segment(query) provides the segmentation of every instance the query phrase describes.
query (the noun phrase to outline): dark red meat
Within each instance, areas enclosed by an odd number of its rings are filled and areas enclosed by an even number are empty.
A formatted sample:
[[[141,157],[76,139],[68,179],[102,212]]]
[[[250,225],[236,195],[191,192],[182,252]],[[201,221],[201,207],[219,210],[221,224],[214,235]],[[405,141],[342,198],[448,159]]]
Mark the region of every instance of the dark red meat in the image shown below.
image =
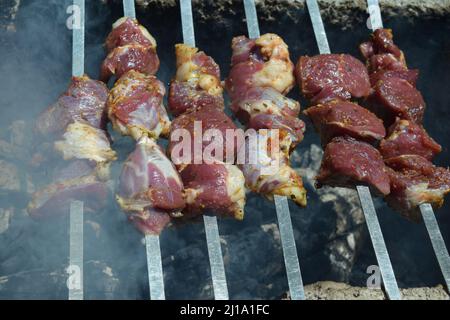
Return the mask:
[[[447,168],[437,167],[433,165],[429,160],[417,155],[405,155],[388,159],[385,163],[393,169],[388,171],[391,183],[391,193],[386,199],[390,206],[401,213],[406,217],[417,222],[421,219],[418,206],[423,203],[429,203],[436,209],[442,206],[446,194],[450,192],[450,172]]]
[[[325,149],[319,174],[316,178],[318,187],[325,185],[340,187],[354,188],[357,185],[367,185],[376,195],[387,195],[390,191],[390,182],[386,167],[380,154],[374,147],[364,142],[357,141],[352,138],[336,137],[329,142]]]
[[[296,68],[296,76],[302,92],[306,98],[311,99],[313,103],[317,103],[324,102],[338,98],[342,99],[359,98],[368,96],[370,92],[370,85],[368,73],[364,65],[358,60],[350,55],[342,54],[324,54],[311,57],[303,56],[299,59]]]
[[[422,126],[406,120],[399,120],[389,129],[389,135],[380,143],[380,151],[384,158],[387,159],[403,155],[418,155],[423,157],[430,161],[442,150],[441,146],[434,141],[426,132]]]
[[[373,144],[384,138],[386,134],[383,122],[372,113],[366,109],[361,107],[357,104],[345,101],[335,100],[330,102],[311,107],[304,112],[311,118],[316,129],[321,136],[322,145],[326,145],[332,138],[340,136],[350,136],[358,140],[364,141]]]
[[[106,129],[106,101],[108,94],[108,89],[102,82],[93,80],[86,76],[80,77],[73,77],[71,82],[66,92],[60,96],[58,100],[39,115],[36,121],[36,129],[38,133],[49,138],[56,138],[64,132],[68,125],[76,121],[83,121],[88,123],[95,128]]]

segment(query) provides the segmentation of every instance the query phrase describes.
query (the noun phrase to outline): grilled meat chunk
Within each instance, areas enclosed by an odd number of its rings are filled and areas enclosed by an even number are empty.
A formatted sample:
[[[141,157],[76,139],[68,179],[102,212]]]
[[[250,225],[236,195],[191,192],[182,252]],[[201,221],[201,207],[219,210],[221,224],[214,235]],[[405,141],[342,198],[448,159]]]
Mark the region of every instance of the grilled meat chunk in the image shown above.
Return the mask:
[[[351,56],[346,54],[322,54],[311,57],[307,56],[302,56],[299,60],[296,66],[296,74],[298,83],[303,94],[307,99],[310,99],[313,104],[326,102],[331,100],[338,99],[348,100],[352,98],[358,98],[367,97],[370,92],[370,86],[369,77],[366,69],[362,62]]]
[[[176,75],[171,83],[169,93],[169,108],[171,113],[176,116],[191,110],[206,106],[211,107],[215,107],[220,110],[224,110],[223,90],[220,79],[220,69],[213,59],[197,49],[184,44],[176,44],[177,71]]]
[[[238,220],[242,220],[244,216],[245,195],[244,180],[242,172],[234,165],[217,162],[213,164],[191,164],[184,167],[180,172],[185,187],[186,201],[187,207],[184,213],[189,216],[195,216],[206,213],[210,213],[233,217]]]
[[[59,169],[54,175],[54,182],[40,189],[34,193],[27,209],[31,217],[36,219],[62,216],[69,213],[70,203],[75,200],[84,201],[84,210],[87,212],[97,212],[106,206],[110,192],[106,180],[109,175],[109,167],[104,164],[94,165],[85,160],[83,161],[77,160],[67,164],[63,169]]]
[[[160,135],[168,137],[170,128],[170,121],[163,103],[163,98],[165,93],[165,89],[163,83],[153,76],[143,74],[137,71],[131,70],[122,76],[115,84],[109,95],[107,102],[108,115],[113,125],[114,129],[124,135],[129,135],[137,140],[143,136],[148,136],[157,139]]]
[[[231,119],[222,111],[214,107],[206,106],[185,113],[173,120],[172,125],[168,150],[172,160],[177,166],[190,163],[194,163],[195,157],[196,145],[200,146],[203,156],[208,156],[209,160],[203,157],[203,161],[210,161],[210,162],[230,160],[231,164],[235,159],[239,145],[239,139],[234,135],[237,128]],[[189,134],[190,140],[190,156],[183,153],[186,142],[181,134],[183,133]],[[233,146],[233,148],[229,147],[229,155],[227,152],[227,146]],[[216,145],[217,148],[207,147]],[[207,155],[202,152],[209,151]],[[217,138],[217,141],[212,140]],[[177,149],[181,150],[178,153]]]
[[[108,54],[101,67],[100,79],[106,83],[113,74],[119,79],[125,73],[131,70],[135,70],[148,75],[154,75],[158,70],[160,63],[156,50],[156,42],[149,32],[134,19],[128,18],[122,18],[113,24],[113,30],[109,35],[105,44]]]
[[[307,199],[306,192],[301,178],[289,163],[288,153],[282,150],[284,145],[289,145],[291,142],[282,142],[290,136],[282,136],[274,135],[274,131],[260,130],[252,136],[247,137],[244,145],[242,145],[238,155],[238,160],[239,166],[244,174],[246,186],[254,192],[259,193],[272,200],[274,195],[285,196],[292,200],[299,205],[306,206]],[[273,146],[279,144],[278,148]]]
[[[127,213],[129,219],[143,234],[159,234],[170,221],[170,215],[179,215],[185,204],[183,196],[183,185],[178,173],[173,165],[160,148],[152,139],[144,136],[137,143],[136,148],[129,156],[124,164],[120,177],[119,188],[116,198],[123,211]]]
[[[432,139],[426,132],[422,126],[410,121],[398,119],[396,123],[389,128],[389,135],[380,143],[380,151],[384,158],[387,159],[403,155],[418,155],[423,157],[430,161],[442,150],[441,146]]]
[[[304,112],[311,118],[316,130],[320,133],[322,144],[325,146],[332,138],[346,135],[354,138],[358,140],[365,141],[372,144],[375,144],[385,137],[386,133],[382,121],[369,111],[354,103],[338,100],[334,100],[329,102],[311,107]]]
[[[386,167],[380,153],[372,146],[366,143],[347,137],[335,137],[327,145],[325,149],[319,174],[316,178],[318,187],[325,185],[340,187],[354,188],[357,185],[367,185],[375,194],[384,196],[390,193],[390,182]]]
[[[294,66],[290,59],[287,45],[278,35],[269,33],[263,35],[257,39],[249,39],[245,36],[241,36],[233,38],[232,43],[233,54],[232,59],[232,69],[226,81],[226,85],[227,91],[233,101],[240,100],[245,96],[248,89],[255,87],[270,87],[282,94],[287,94],[292,88],[295,81],[293,73]]]
[[[429,203],[436,209],[442,206],[444,200],[444,196],[450,192],[450,169],[435,166],[428,160],[418,155],[403,155],[385,160],[386,164],[393,169],[388,171],[390,179],[391,192],[386,198],[389,205],[406,217],[414,221],[420,221],[421,217],[418,206],[423,203]]]
[[[105,129],[107,119],[105,109],[105,104],[108,94],[108,89],[102,82],[93,80],[86,76],[80,77],[73,77],[67,91],[58,98],[57,102],[52,105],[40,114],[36,121],[35,129],[41,135],[48,138],[53,138],[58,137],[65,132],[68,125],[76,121],[84,121],[90,124],[93,128]]]

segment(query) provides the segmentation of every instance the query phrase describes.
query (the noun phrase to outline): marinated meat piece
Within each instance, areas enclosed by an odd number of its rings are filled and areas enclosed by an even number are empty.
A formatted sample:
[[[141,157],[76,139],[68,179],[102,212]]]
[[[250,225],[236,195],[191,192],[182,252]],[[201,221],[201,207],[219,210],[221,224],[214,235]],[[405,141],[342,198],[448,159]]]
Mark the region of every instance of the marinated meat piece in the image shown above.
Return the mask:
[[[147,137],[143,137],[137,143],[135,151],[131,153],[124,164],[119,181],[119,190],[116,196],[118,202],[123,211],[127,213],[128,217],[143,234],[159,234],[170,221],[170,215],[180,215],[181,211],[185,207],[185,202],[183,198],[183,185],[177,171],[158,145],[151,139]]]
[[[113,25],[113,29],[108,36],[105,44],[108,54],[101,67],[100,78],[102,81],[107,82],[111,76],[115,75],[118,78],[130,70],[134,70],[147,75],[154,75],[158,70],[160,63],[156,50],[157,45],[155,40],[145,28],[134,19],[123,17],[116,21]]]
[[[233,112],[243,124],[247,124],[251,117],[260,114],[270,114],[282,116],[298,117],[300,110],[300,104],[296,101],[288,98],[272,88],[268,87],[251,87],[238,99],[234,99],[230,107]]]
[[[97,162],[108,162],[116,160],[116,152],[111,149],[109,141],[105,131],[91,126],[89,124],[80,122],[74,122],[68,126],[66,131],[63,136],[63,140],[56,141],[54,145],[56,151],[57,151],[63,156],[64,160],[77,159],[85,159]]]
[[[163,103],[163,98],[165,93],[165,89],[163,83],[153,76],[145,75],[136,71],[132,70],[123,75],[116,83],[110,93],[107,101],[108,115],[113,125],[114,129],[124,135],[129,135],[137,140],[143,136],[148,136],[157,139],[160,135],[168,137],[170,128],[170,121]]]
[[[110,192],[107,184],[104,180],[104,167],[93,168],[89,173],[89,170],[77,170],[71,163],[72,168],[67,169],[66,173],[69,177],[63,180],[62,177],[53,183],[40,189],[34,193],[27,209],[32,218],[49,218],[69,214],[70,203],[75,200],[83,201],[85,212],[97,212],[107,205]]]
[[[233,38],[232,43],[233,54],[232,61],[232,68],[226,82],[227,91],[233,101],[241,99],[246,93],[249,88],[256,87],[269,87],[274,89],[282,94],[287,94],[292,88],[295,81],[293,73],[294,66],[289,56],[288,45],[277,35],[269,33],[263,35],[257,39],[249,39],[245,36],[241,36]]]
[[[380,147],[380,151],[384,158],[387,159],[403,155],[418,155],[423,157],[430,161],[442,150],[441,146],[434,141],[426,132],[422,126],[406,120],[399,120],[389,129],[388,137],[381,142]]]
[[[319,174],[316,178],[318,188],[324,185],[339,187],[353,188],[357,185],[367,185],[375,194],[384,196],[390,193],[390,182],[386,167],[380,153],[373,147],[367,143],[358,141],[352,138],[344,137],[336,137],[329,142],[325,149]]]
[[[169,93],[169,109],[175,117],[187,111],[206,106],[210,107],[212,106],[222,110],[224,109],[223,95],[222,97],[223,90],[220,79],[220,71],[218,66],[211,57],[207,56],[204,52],[198,52],[198,48],[193,48],[184,44],[176,44],[177,70],[176,77],[172,80]]]
[[[108,94],[108,90],[104,83],[99,81],[93,80],[86,76],[80,77],[73,77],[69,86],[66,92],[60,96],[56,103],[52,105],[40,114],[36,122],[36,131],[40,134],[47,137],[56,137],[64,133],[67,126],[75,121],[85,121],[95,128],[106,129],[106,118],[105,105]]]
[[[206,212],[228,216],[231,216],[238,220],[242,220],[244,215],[245,195],[244,178],[242,173],[236,166],[219,162],[214,164],[191,164],[184,167],[180,173],[182,179],[185,187],[186,201],[187,207],[184,212],[189,216],[196,216]]]
[[[183,160],[188,156],[176,150],[186,146],[181,130],[187,130],[190,138],[190,149],[191,153],[187,162],[194,163],[195,153],[196,151],[195,146],[197,145],[201,147],[202,156],[210,149],[210,151],[212,159],[206,159],[203,156],[203,161],[208,161],[212,162],[219,161],[225,161],[226,158],[234,162],[239,144],[239,139],[235,138],[234,134],[237,127],[229,117],[222,111],[214,107],[203,107],[190,112],[185,113],[173,120],[171,128],[171,138],[169,142],[168,152],[171,156],[172,161],[178,166],[183,164]],[[214,143],[218,144],[217,145],[221,152],[216,154],[216,150],[208,146]],[[227,153],[227,146],[233,146],[233,149],[230,148],[230,154]],[[220,140],[212,142],[213,137]],[[227,141],[230,136],[233,141]],[[212,135],[208,138],[208,131]]]
[[[378,54],[371,56],[368,60],[369,71],[374,72],[383,70],[396,71],[400,71],[407,70],[407,68],[403,61],[398,60],[394,55],[390,54]]]
[[[261,129],[278,129],[281,133],[281,135],[285,135],[289,136],[289,141],[288,145],[287,150],[281,150],[289,153],[302,141],[304,137],[305,127],[305,123],[298,118],[289,116],[283,116],[271,114],[257,114],[252,117],[248,123],[248,128],[254,129],[258,131]]]
[[[389,78],[382,81],[379,81],[374,88],[374,92],[370,97],[370,108],[380,117],[385,121],[386,126],[390,125],[394,122],[396,117],[403,119],[410,120],[419,124],[422,123],[424,111],[425,111],[425,103],[421,94],[417,89],[406,80],[398,78]]]
[[[127,17],[122,17],[116,21],[113,25],[113,29],[106,39],[105,45],[107,52],[112,52],[115,48],[131,44],[139,44],[146,47],[151,47],[156,48],[157,45],[155,40],[152,35],[148,32],[146,28],[139,24],[137,20]]]
[[[416,87],[416,82],[418,78],[419,72],[419,70],[415,69],[411,70],[382,70],[376,71],[372,73],[369,75],[371,84],[371,86],[376,86],[376,85],[379,81],[383,81],[390,78],[398,78],[403,79],[409,82],[412,86]]]
[[[366,42],[360,45],[360,50],[363,56],[367,59],[376,54],[390,54],[394,56],[397,60],[401,61],[405,61],[403,52],[394,44],[392,30],[390,29],[376,29],[373,33],[369,42]]]
[[[383,122],[372,113],[366,109],[361,107],[357,104],[345,101],[335,100],[330,102],[311,107],[304,112],[311,118],[316,130],[320,133],[322,144],[325,146],[332,138],[340,136],[350,136],[358,140],[365,141],[369,143],[374,144],[384,138],[386,134]]]
[[[368,96],[370,92],[370,85],[368,73],[364,65],[358,60],[350,55],[342,54],[323,54],[311,57],[302,56],[297,63],[296,70],[297,81],[304,96],[312,101],[312,103],[319,103],[329,101],[335,99],[342,99],[347,100],[352,98],[359,98]]]
[[[159,69],[160,62],[155,48],[151,47],[147,47],[137,44],[131,44],[115,48],[112,52],[108,54],[101,67],[100,76],[100,80],[106,82],[108,81],[110,77],[114,75],[119,78],[128,71],[133,70],[149,75],[154,75]]]
[[[418,206],[423,203],[429,203],[436,209],[442,206],[444,200],[444,196],[450,192],[450,172],[447,168],[437,167],[423,157],[416,155],[405,155],[388,159],[385,163],[393,169],[388,171],[391,183],[391,194],[385,198],[389,205],[406,217],[414,221],[420,221],[421,217]]]
[[[274,195],[285,196],[292,200],[299,205],[306,206],[307,201],[305,189],[301,178],[294,169],[290,167],[288,155],[274,147],[274,143],[279,143],[279,149],[283,149],[282,145],[286,143],[283,136],[274,136],[272,131],[264,130],[260,130],[252,136],[248,137],[239,151],[238,158],[238,163],[244,175],[246,186],[251,190],[261,194],[272,200]]]

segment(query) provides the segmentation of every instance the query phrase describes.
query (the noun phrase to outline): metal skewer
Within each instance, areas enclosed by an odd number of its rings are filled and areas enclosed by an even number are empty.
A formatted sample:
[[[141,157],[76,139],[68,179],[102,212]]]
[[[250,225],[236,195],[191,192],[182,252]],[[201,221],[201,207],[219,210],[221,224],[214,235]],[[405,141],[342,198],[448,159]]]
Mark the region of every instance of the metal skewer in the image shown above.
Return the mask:
[[[70,203],[69,232],[69,267],[68,272],[76,272],[69,276],[68,286],[69,292],[68,300],[84,300],[83,279],[83,248],[84,244],[83,242],[84,210],[83,208],[84,204],[80,201],[73,201]],[[85,40],[84,36],[85,32],[85,0],[74,0],[73,3],[74,8],[78,9],[80,15],[79,26],[74,23],[72,26],[73,35],[72,56],[72,75],[76,77],[84,76],[84,54]],[[78,278],[75,283],[70,283],[71,279],[74,276]]]
[[[159,236],[155,235],[145,235],[146,254],[149,286],[150,292],[150,300],[165,300],[164,281],[162,265],[161,251],[160,246]],[[135,5],[134,0],[123,0],[124,16],[135,19],[136,18]]]
[[[368,187],[364,186],[357,186],[357,190],[364,214],[366,222],[377,259],[386,293],[389,299],[393,300],[397,300],[401,299],[401,294],[399,289],[397,283],[389,256],[377,216],[371,195]],[[322,20],[317,0],[307,0],[307,4],[320,54],[329,54],[330,51],[326,34]]]
[[[448,251],[437,222],[432,206],[428,203],[420,204],[420,211],[432,244],[433,249],[436,256],[448,290],[450,290],[450,257]],[[380,28],[383,28],[381,13],[378,0],[367,0],[368,9],[370,16],[371,27],[373,31]]]
[[[290,214],[287,197],[275,195],[274,198],[283,252],[288,281],[290,292],[291,300],[304,300],[305,296],[303,284],[297,251]],[[257,12],[254,0],[244,0],[244,6],[247,24],[249,38],[255,39],[260,37],[260,31],[257,16]]]
[[[203,217],[210,263],[215,300],[228,300],[229,298],[228,290],[224,265],[223,260],[218,227],[217,219],[218,218],[204,215]],[[180,0],[180,6],[183,34],[183,40],[185,44],[195,47],[195,37],[193,21],[192,6],[191,0]]]

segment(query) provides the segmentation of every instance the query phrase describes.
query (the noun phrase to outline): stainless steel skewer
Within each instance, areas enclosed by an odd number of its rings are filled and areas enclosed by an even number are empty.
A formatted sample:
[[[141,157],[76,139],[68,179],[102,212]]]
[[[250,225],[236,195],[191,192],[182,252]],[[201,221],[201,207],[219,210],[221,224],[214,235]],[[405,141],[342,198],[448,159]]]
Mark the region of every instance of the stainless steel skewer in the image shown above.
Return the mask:
[[[208,249],[214,293],[215,300],[228,300],[229,298],[227,283],[220,241],[217,219],[218,218],[204,215],[203,217]],[[180,9],[182,22],[183,38],[184,43],[189,45],[195,48],[195,37],[193,21],[192,6],[191,0],[180,0]]]
[[[424,203],[419,207],[429,236],[442,273],[448,290],[450,291],[450,257],[445,242],[443,238],[432,207],[429,203]],[[383,28],[381,13],[378,0],[367,0],[368,10],[370,17],[371,27],[373,31],[380,28]]]
[[[289,287],[290,291],[291,300],[304,300],[305,296],[303,284],[295,240],[293,230],[287,197],[276,195],[274,198],[282,246]],[[254,39],[260,37],[260,33],[257,15],[257,12],[254,0],[244,0],[244,6],[247,23],[248,34],[250,38]]]
[[[83,265],[83,237],[84,217],[83,202],[79,201],[74,201],[70,203],[69,232],[69,272],[73,272],[69,277],[68,285],[69,293],[69,300],[84,300]],[[75,18],[72,27],[73,36],[72,55],[72,75],[78,77],[83,76],[84,72],[84,54],[85,40],[84,36],[85,30],[85,0],[73,0],[74,12],[80,13],[80,25],[75,25]],[[71,277],[77,277],[75,283],[72,282]]]
[[[145,235],[146,255],[148,272],[148,276],[150,295],[150,300],[165,300],[164,281],[162,265],[161,251],[160,246],[159,236],[155,235]],[[123,0],[124,16],[132,18],[136,18],[135,8],[135,4],[134,0]]]
[[[369,232],[379,266],[385,290],[389,299],[393,300],[397,300],[401,299],[401,294],[399,289],[397,283],[389,256],[384,240],[372,199],[369,189],[365,186],[357,186],[357,190],[362,207]],[[328,54],[330,51],[326,34],[322,20],[317,0],[307,0],[307,5],[313,26],[314,31],[320,54]]]

